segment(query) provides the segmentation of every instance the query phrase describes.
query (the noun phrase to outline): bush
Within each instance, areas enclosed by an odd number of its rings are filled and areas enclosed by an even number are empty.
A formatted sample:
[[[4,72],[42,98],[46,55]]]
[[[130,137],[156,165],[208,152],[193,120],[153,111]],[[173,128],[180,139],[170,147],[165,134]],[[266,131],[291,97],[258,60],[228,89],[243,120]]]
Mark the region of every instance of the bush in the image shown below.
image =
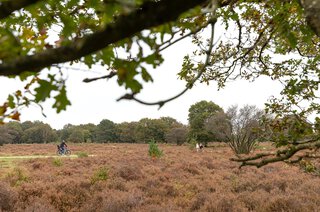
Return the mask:
[[[104,167],[102,167],[98,169],[91,178],[91,184],[94,184],[99,181],[106,181],[109,177],[109,169]]]
[[[149,142],[149,152],[148,150],[149,155],[153,158],[159,158],[163,155],[163,151],[159,149],[158,145],[157,145],[153,139]]]

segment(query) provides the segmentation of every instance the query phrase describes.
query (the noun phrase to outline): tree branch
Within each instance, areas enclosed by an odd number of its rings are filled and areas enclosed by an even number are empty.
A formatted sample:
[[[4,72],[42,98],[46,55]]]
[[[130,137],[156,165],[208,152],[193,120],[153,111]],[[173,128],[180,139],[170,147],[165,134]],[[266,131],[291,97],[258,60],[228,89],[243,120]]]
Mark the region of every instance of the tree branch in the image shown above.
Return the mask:
[[[213,45],[214,33],[214,26],[217,20],[214,18],[215,19],[211,21],[211,26],[212,30],[211,31],[211,35],[209,43],[209,47],[207,51],[206,52],[206,58],[205,62],[197,75],[192,81],[187,84],[185,89],[184,89],[176,95],[168,99],[155,102],[147,102],[139,99],[135,97],[135,94],[126,94],[118,99],[117,101],[123,100],[124,99],[133,100],[141,104],[148,105],[159,105],[159,109],[165,104],[181,96],[185,93],[190,89],[191,89],[194,84],[202,75],[205,72],[206,68],[210,62],[210,58],[211,54],[214,44]]]
[[[275,153],[261,153],[253,156],[242,158],[231,158],[230,160],[232,161],[241,162],[240,168],[243,166],[255,166],[258,168],[268,164],[271,163],[283,161],[286,161],[298,152],[302,150],[311,149],[315,149],[320,148],[320,141],[318,138],[316,141],[312,140],[314,142],[300,144],[293,146],[291,146],[286,149],[280,150]]]
[[[93,78],[87,78],[83,79],[83,82],[87,83],[98,80],[103,79],[109,79],[115,76],[116,75],[118,74],[114,71],[111,71],[110,74],[99,77]]]
[[[25,71],[39,72],[44,68],[52,65],[53,64],[62,63],[74,60],[93,53],[121,40],[132,36],[136,33],[148,28],[154,27],[177,19],[180,14],[198,5],[205,3],[207,0],[163,0],[159,1],[147,1],[138,9],[127,15],[122,15],[117,18],[116,21],[105,26],[104,30],[98,31],[81,39],[72,42],[71,44],[53,49],[47,49],[40,53],[28,56],[19,57],[10,62],[0,64],[0,75],[6,76],[13,75],[18,75]]]
[[[36,3],[42,0],[10,0],[8,1],[4,1],[0,2],[0,20],[5,18],[12,14],[15,11],[23,8]]]

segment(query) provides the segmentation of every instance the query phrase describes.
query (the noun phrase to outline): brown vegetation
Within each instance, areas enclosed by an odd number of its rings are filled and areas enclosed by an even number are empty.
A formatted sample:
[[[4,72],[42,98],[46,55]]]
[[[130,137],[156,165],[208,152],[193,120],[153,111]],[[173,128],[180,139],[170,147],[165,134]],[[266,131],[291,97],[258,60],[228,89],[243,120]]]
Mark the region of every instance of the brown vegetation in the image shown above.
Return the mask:
[[[91,157],[71,158],[63,156],[59,158],[44,158],[20,160],[15,164],[16,168],[1,170],[0,195],[0,211],[162,211],[295,211],[318,211],[320,207],[320,180],[318,176],[306,173],[301,168],[280,163],[270,164],[259,169],[252,167],[244,167],[239,170],[239,164],[228,159],[232,156],[232,152],[228,147],[221,145],[206,149],[202,152],[196,152],[185,146],[159,145],[165,155],[158,159],[153,159],[148,156],[148,144],[68,144],[73,153],[82,152],[88,153]],[[1,148],[1,155],[35,155],[40,154],[55,155],[55,144],[38,144],[33,146],[27,145],[6,145]]]

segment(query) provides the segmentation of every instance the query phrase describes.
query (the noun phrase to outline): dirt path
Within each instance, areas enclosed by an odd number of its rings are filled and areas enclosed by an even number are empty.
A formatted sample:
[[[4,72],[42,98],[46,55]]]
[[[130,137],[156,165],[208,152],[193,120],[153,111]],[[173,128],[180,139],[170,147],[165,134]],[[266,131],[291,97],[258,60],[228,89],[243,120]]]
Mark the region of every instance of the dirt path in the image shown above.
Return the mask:
[[[65,158],[75,158],[79,156],[75,155],[63,156],[55,155],[26,155],[22,156],[0,156],[0,160],[11,159],[26,159],[43,158],[54,158],[58,157]]]

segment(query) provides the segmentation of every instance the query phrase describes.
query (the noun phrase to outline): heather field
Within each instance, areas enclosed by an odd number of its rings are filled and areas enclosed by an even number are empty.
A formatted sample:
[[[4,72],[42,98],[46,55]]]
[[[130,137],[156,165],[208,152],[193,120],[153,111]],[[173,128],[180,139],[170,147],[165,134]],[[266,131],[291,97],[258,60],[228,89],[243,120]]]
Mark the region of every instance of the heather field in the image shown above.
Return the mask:
[[[206,149],[202,152],[197,152],[186,146],[160,145],[164,155],[159,159],[153,159],[148,156],[148,144],[68,144],[73,153],[71,157],[55,157],[56,144],[39,144],[37,145],[5,145],[0,148],[0,211],[111,211],[215,211],[219,212],[228,211],[320,211],[320,177],[309,173],[305,173],[303,169],[282,163],[268,165],[259,169],[252,167],[244,167],[239,170],[239,164],[228,160],[233,155],[229,148],[223,145],[216,145]],[[25,156],[24,158],[12,156]],[[55,156],[46,158],[43,156]]]

